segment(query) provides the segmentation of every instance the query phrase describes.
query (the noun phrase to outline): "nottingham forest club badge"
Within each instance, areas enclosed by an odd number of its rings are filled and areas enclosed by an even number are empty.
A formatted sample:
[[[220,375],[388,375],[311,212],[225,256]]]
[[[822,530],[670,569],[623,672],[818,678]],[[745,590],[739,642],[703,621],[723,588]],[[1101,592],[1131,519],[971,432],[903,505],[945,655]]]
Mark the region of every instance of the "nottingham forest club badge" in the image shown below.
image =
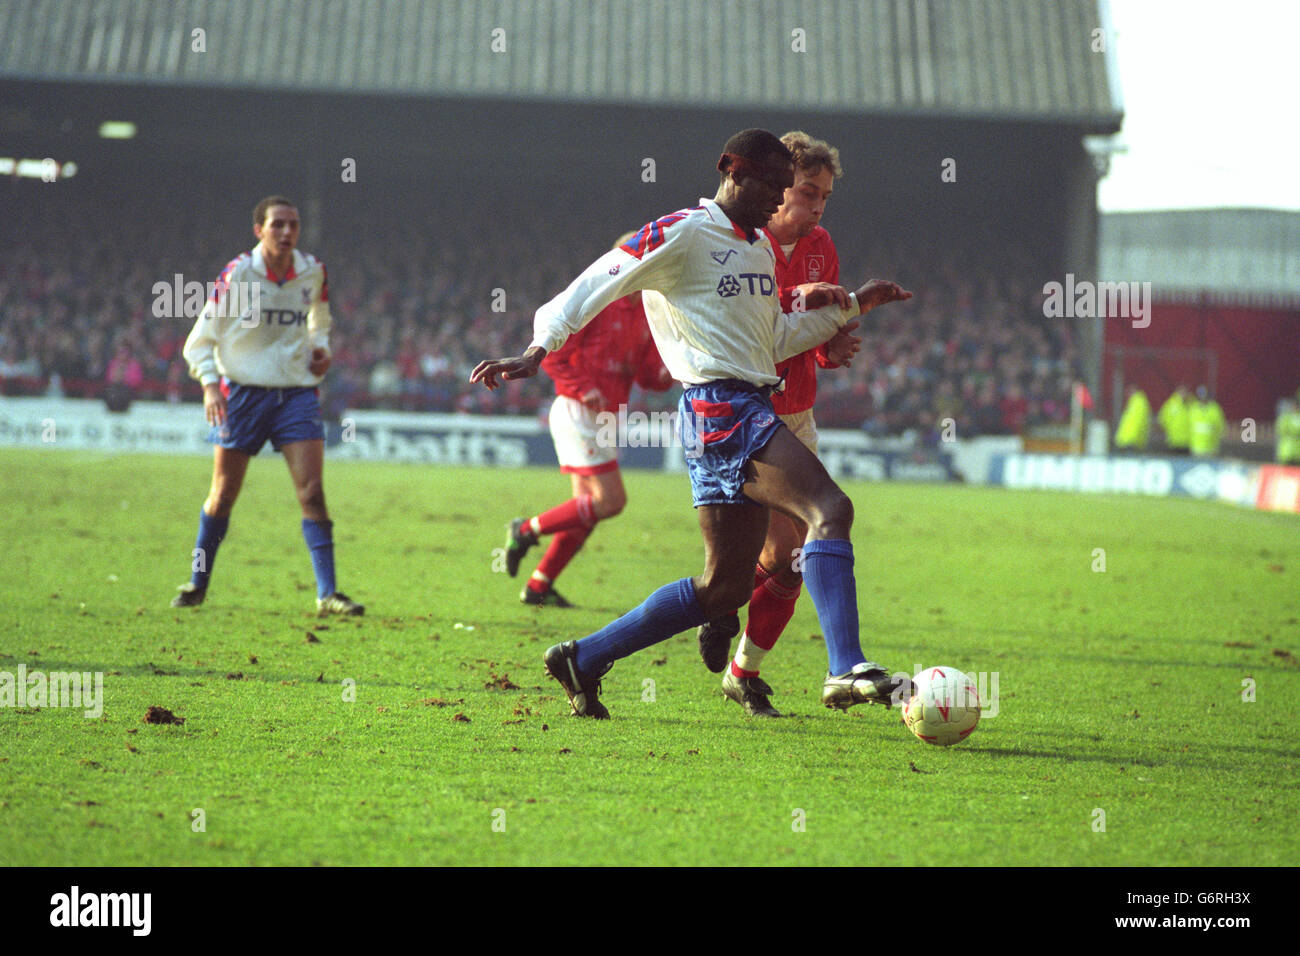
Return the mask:
[[[810,282],[819,281],[824,267],[824,255],[810,255],[806,257],[807,267],[807,277]]]

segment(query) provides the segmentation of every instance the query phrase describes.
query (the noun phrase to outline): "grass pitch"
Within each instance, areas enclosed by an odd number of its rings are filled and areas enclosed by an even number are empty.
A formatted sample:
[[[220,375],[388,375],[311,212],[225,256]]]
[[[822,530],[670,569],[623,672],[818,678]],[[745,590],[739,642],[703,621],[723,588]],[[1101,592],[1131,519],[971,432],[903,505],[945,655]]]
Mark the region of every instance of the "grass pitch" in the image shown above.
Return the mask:
[[[63,707],[0,707],[0,863],[21,865],[508,864],[1295,865],[1300,862],[1300,744],[1300,519],[1193,501],[1035,493],[948,486],[846,484],[858,508],[854,533],[864,649],[894,670],[946,663],[997,682],[997,707],[964,745],[941,750],[913,739],[894,713],[875,706],[830,713],[818,701],[827,656],[807,597],[763,670],[785,719],[759,723],[724,698],[687,633],[617,664],[604,683],[611,722],[578,721],[539,661],[548,644],[587,634],[641,601],[655,586],[699,570],[702,548],[684,476],[628,472],[629,508],[599,528],[559,584],[577,610],[524,608],[516,599],[522,583],[492,569],[506,520],[563,501],[568,481],[552,471],[459,469],[330,462],[325,473],[342,588],[369,607],[364,619],[316,619],[311,571],[287,474],[280,460],[262,456],[252,465],[204,607],[177,612],[166,605],[187,572],[209,461],[2,450],[0,463],[0,671],[103,671],[105,704],[99,719]],[[185,718],[181,726],[142,723],[150,705]]]

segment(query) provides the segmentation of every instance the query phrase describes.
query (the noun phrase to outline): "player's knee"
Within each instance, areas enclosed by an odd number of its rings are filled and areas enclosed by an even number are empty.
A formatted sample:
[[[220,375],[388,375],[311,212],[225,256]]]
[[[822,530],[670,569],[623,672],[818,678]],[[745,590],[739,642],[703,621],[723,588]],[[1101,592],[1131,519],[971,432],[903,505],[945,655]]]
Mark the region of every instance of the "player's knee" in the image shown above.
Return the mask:
[[[799,550],[803,543],[803,539],[792,533],[788,536],[783,535],[775,540],[768,540],[760,557],[759,563],[769,574],[774,576],[788,574]]]
[[[325,501],[323,490],[323,482],[319,479],[311,479],[297,486],[297,495],[301,505],[305,508],[323,509]]]
[[[810,534],[816,538],[847,538],[854,519],[854,508],[850,498],[837,487],[817,501],[809,526]]]
[[[208,516],[220,519],[230,518],[235,502],[235,496],[215,488],[209,495],[204,504],[203,510]]]
[[[614,517],[620,513],[626,505],[627,501],[625,492],[621,488],[617,491],[593,496],[593,511],[598,520],[602,520]]]

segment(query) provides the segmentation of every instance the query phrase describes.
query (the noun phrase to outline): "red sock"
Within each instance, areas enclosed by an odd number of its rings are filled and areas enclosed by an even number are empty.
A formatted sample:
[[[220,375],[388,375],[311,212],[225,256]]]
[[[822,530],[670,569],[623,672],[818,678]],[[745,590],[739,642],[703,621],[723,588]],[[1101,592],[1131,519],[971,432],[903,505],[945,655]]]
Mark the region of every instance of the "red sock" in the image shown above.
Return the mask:
[[[540,514],[531,520],[528,527],[535,527],[536,532],[543,535],[563,532],[580,528],[590,529],[596,522],[594,515],[592,497],[588,494],[568,500],[562,504]]]
[[[592,529],[580,526],[578,529],[560,532],[553,537],[544,556],[538,565],[535,574],[543,576],[546,580],[540,580],[535,576],[528,581],[529,588],[540,593],[546,591],[580,549],[590,534]]]
[[[765,650],[771,649],[791,619],[801,588],[801,583],[786,588],[764,570],[762,582],[757,582],[750,601],[746,634],[753,644]]]

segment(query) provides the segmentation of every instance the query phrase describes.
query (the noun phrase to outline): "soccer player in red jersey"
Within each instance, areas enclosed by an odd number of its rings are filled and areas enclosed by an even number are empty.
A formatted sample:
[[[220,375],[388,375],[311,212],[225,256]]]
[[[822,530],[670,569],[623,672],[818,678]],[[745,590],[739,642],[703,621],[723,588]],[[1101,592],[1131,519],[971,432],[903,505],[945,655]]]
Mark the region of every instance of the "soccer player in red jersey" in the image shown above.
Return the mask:
[[[769,700],[771,689],[759,676],[761,662],[790,621],[801,590],[802,576],[794,560],[808,532],[804,523],[775,509],[770,511],[767,535],[756,569],[746,628],[728,667],[727,660],[731,639],[739,628],[738,616],[703,625],[698,632],[701,652],[707,666],[716,672],[726,668],[722,684],[725,696],[740,703],[751,716],[780,716]],[[765,229],[774,251],[776,277],[783,312],[795,311],[819,286],[839,284],[839,260],[829,233],[820,224],[836,178],[842,175],[838,150],[802,131],[791,131],[780,138],[794,156],[795,181]],[[817,433],[813,412],[817,386],[817,368],[847,366],[861,344],[856,336],[842,336],[776,364],[783,386],[772,394],[773,408],[798,439],[816,455]]]
[[[520,594],[523,604],[571,607],[555,588],[553,583],[583,545],[599,521],[619,515],[627,501],[617,459],[617,419],[620,406],[626,407],[632,383],[661,392],[674,384],[651,337],[639,291],[616,301],[556,351],[547,355],[541,366],[555,382],[557,396],[550,413],[550,428],[561,470],[571,476],[573,495],[568,501],[527,519],[516,519],[509,524],[505,555],[507,573],[516,576],[523,557],[542,535],[553,535],[549,547]],[[631,232],[619,240],[615,247],[633,237]]]

